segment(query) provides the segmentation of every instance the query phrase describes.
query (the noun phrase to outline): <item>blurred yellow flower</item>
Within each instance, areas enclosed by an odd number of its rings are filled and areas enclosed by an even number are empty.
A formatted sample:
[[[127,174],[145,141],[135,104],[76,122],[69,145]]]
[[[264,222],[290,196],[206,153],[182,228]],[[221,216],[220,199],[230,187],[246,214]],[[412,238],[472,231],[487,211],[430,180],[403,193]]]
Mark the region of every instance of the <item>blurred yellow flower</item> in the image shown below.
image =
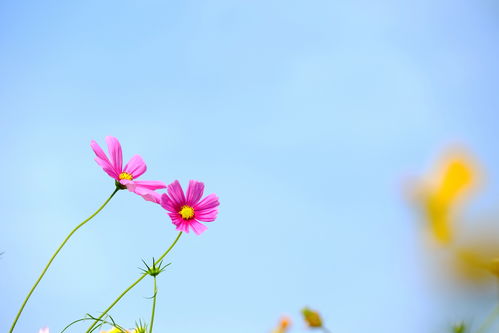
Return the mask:
[[[435,171],[421,181],[416,187],[415,192],[417,201],[421,204],[423,213],[429,224],[432,235],[440,244],[447,244],[452,241],[455,227],[452,222],[453,214],[462,199],[477,182],[478,176],[478,169],[467,154],[461,151],[456,153],[456,151],[444,156]]]
[[[323,325],[321,317],[319,313],[306,307],[302,309],[302,314],[304,318],[305,321],[309,327],[322,327]]]
[[[124,330],[117,327],[114,327],[109,330],[105,331],[101,331],[100,333],[145,333],[146,331],[146,326],[140,322],[139,322],[135,328],[131,330]]]
[[[499,279],[499,242],[496,240],[491,240],[479,235],[478,237],[474,237],[475,239],[466,246],[460,246],[455,249],[456,257],[456,266],[461,277],[464,277],[468,282],[480,283],[487,282],[492,275]],[[490,232],[496,232],[496,230],[490,230]]]
[[[288,331],[289,327],[291,324],[291,320],[289,317],[285,316],[282,316],[280,320],[278,326],[271,332],[274,333],[284,333]]]
[[[122,332],[131,333],[136,333],[136,331],[135,329],[131,330],[128,330],[124,331],[116,327],[114,327],[109,330],[105,331],[101,331],[100,333],[124,333]]]
[[[498,257],[496,258],[495,258],[490,262],[489,267],[490,272],[495,275],[495,276],[499,278],[499,257]]]
[[[106,331],[102,331],[99,333],[120,333],[123,331],[115,327],[114,327],[111,329]]]

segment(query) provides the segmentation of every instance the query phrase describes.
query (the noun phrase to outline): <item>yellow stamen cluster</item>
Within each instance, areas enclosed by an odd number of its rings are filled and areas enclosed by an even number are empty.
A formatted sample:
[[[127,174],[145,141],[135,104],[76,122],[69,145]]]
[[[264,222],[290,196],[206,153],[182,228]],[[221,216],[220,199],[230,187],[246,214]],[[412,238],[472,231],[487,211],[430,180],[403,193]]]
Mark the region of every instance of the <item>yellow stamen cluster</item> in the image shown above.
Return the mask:
[[[123,172],[119,175],[119,179],[122,180],[124,179],[129,180],[133,180],[133,176],[131,174],[124,172]]]
[[[195,213],[193,208],[187,205],[184,205],[179,212],[179,213],[184,220],[188,220],[193,218]]]

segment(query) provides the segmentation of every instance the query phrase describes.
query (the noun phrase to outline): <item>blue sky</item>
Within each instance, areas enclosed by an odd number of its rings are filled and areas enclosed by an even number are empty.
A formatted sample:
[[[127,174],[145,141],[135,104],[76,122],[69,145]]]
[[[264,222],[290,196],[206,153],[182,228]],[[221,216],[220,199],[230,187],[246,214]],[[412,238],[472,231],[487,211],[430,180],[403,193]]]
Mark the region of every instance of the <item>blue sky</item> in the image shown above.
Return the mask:
[[[485,196],[493,204],[498,193],[499,155],[497,151],[499,58],[499,7],[492,1],[421,1],[306,1],[109,1],[63,2],[7,1],[0,4],[0,137],[4,191],[0,195],[0,251],[6,251],[0,261],[0,330],[7,329],[28,289],[60,241],[78,223],[92,213],[113,190],[113,181],[95,164],[89,143],[93,138],[103,145],[105,135],[117,136],[123,145],[125,159],[140,153],[150,168],[142,178],[187,183],[190,178],[205,181],[207,193],[217,193],[221,202],[219,217],[202,236],[185,235],[169,258],[172,264],[160,277],[156,332],[268,332],[282,313],[295,316],[295,332],[305,331],[297,313],[305,305],[319,309],[334,332],[402,332],[441,331],[449,323],[463,317],[464,310],[450,308],[429,281],[422,229],[401,192],[405,178],[423,173],[449,144],[462,143],[471,149],[491,174]],[[52,266],[22,315],[17,332],[34,332],[45,324],[57,332],[72,320],[101,311],[138,275],[142,259],[160,255],[177,234],[162,209],[122,190],[100,214],[73,238]],[[124,325],[132,326],[135,320],[149,318],[152,281],[145,281],[111,313]]]

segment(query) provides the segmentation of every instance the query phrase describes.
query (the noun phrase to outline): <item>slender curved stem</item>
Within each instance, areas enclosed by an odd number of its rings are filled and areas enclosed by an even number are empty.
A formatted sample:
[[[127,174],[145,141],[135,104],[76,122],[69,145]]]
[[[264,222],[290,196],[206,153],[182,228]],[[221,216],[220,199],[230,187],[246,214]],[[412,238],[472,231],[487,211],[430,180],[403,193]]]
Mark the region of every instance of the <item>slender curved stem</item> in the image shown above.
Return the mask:
[[[487,331],[497,318],[497,317],[499,314],[499,305],[497,305],[494,309],[489,315],[478,329],[476,332],[477,333],[483,333]]]
[[[26,297],[23,302],[15,318],[9,331],[9,333],[12,333],[20,316],[30,297],[43,277],[55,258],[63,247],[74,233],[99,213],[107,204],[112,198],[120,189],[117,187],[113,192],[108,198],[92,215],[82,222],[75,227],[67,236],[54,253],[48,262],[38,278],[34,284]]]
[[[98,322],[100,320],[120,301],[123,296],[124,296],[149,274],[147,273],[148,272],[144,273],[134,282],[117,297],[110,306],[104,310],[104,311],[94,322],[87,330],[86,333],[90,333],[92,329]],[[160,262],[173,248],[178,241],[182,234],[182,232],[179,232],[179,233],[175,240],[165,252],[165,253],[158,258],[157,262]]]
[[[76,324],[83,321],[91,320],[95,320],[97,318],[89,317],[87,318],[82,318],[74,321],[67,325],[60,333],[64,333],[69,328],[75,324]],[[120,330],[120,333],[125,332],[127,331],[122,327],[114,322],[115,321],[99,320],[105,324],[111,325],[111,326],[116,328]]]
[[[156,276],[154,276],[154,289],[153,300],[151,316],[149,331],[149,333],[152,333],[153,329],[153,325],[154,321],[155,311],[157,295],[157,283]]]

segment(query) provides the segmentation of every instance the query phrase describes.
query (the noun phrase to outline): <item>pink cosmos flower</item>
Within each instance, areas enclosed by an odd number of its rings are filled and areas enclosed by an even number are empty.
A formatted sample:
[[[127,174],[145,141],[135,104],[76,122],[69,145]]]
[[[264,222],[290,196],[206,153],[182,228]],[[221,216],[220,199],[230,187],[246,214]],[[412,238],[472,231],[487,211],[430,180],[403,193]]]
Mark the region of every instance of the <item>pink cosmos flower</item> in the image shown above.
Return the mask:
[[[159,203],[161,195],[154,190],[166,188],[166,185],[160,181],[140,181],[134,180],[145,172],[147,168],[145,163],[139,155],[134,155],[123,168],[122,148],[119,142],[115,137],[107,136],[106,141],[108,148],[110,159],[109,159],[96,141],[92,140],[90,144],[96,156],[95,160],[109,176],[115,179],[117,185],[123,189],[126,188],[130,191],[142,196],[145,200]]]
[[[176,180],[167,187],[167,193],[162,194],[161,199],[161,206],[168,211],[173,224],[176,225],[176,229],[188,233],[190,228],[198,235],[205,231],[207,227],[198,221],[211,222],[215,220],[217,216],[218,209],[216,208],[219,204],[218,198],[215,194],[211,194],[201,200],[204,189],[204,183],[193,180],[190,180],[186,195],[185,196],[180,183]]]
[[[40,329],[38,333],[49,333],[49,328],[47,327]]]

